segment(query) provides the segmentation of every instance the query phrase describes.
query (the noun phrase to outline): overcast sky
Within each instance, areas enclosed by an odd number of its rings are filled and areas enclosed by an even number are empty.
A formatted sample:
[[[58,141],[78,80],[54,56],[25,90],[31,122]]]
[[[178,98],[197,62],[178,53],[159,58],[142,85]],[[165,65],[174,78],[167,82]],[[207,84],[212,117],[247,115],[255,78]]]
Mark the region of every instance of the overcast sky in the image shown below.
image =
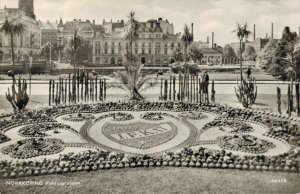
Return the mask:
[[[136,12],[136,16],[139,21],[145,21],[151,18],[154,19],[161,17],[174,24],[175,32],[182,31],[184,24],[194,22],[194,34],[196,40],[206,41],[206,36],[211,36],[211,32],[215,31],[215,42],[221,45],[232,42],[238,41],[232,31],[235,27],[237,22],[243,23],[247,21],[249,25],[250,30],[253,31],[253,24],[256,24],[256,37],[265,37],[266,33],[271,34],[271,22],[274,22],[274,38],[280,37],[284,26],[290,26],[293,31],[299,32],[300,22],[300,0],[35,0],[35,12],[37,19],[45,21],[48,20],[55,21],[62,17],[63,21],[75,19],[90,20],[96,19],[96,23],[102,23],[103,18],[114,21],[128,18],[125,18],[132,9]],[[0,0],[0,7],[17,7],[18,0]],[[252,40],[252,36],[248,39]]]

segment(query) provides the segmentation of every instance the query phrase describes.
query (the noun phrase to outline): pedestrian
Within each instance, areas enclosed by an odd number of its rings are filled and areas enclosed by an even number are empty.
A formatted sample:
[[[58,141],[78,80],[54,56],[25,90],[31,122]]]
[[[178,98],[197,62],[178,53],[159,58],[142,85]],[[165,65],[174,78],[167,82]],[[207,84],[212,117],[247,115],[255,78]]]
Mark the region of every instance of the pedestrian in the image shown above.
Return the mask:
[[[251,67],[249,65],[246,72],[247,78],[248,79],[250,79],[250,76],[252,72],[251,71]]]
[[[209,81],[209,76],[207,71],[204,71],[204,73],[202,77],[203,87],[204,101],[207,103],[209,103],[208,93]]]

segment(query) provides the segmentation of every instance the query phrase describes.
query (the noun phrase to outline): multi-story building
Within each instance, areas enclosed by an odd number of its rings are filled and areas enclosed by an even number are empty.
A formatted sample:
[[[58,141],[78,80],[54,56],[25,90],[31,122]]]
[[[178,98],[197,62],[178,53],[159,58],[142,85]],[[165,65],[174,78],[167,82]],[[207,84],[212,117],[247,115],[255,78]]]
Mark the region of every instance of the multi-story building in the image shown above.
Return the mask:
[[[138,34],[138,38],[133,47],[133,53],[138,56],[139,60],[146,65],[150,65],[157,66],[166,65],[172,61],[170,55],[173,49],[178,48],[182,49],[180,37],[180,34],[174,34],[174,26],[166,20],[162,20],[162,18],[158,18],[158,20],[149,20],[146,22],[139,22]],[[112,65],[117,65],[122,64],[124,55],[129,50],[128,43],[124,39],[126,32],[127,24],[122,20],[119,22],[105,22],[104,20],[102,25],[95,25],[95,35],[93,41],[93,63],[99,66]]]
[[[14,49],[16,56],[16,61],[22,60],[24,56],[32,55],[34,56],[40,54],[41,38],[41,34],[40,29],[38,23],[35,18],[34,11],[34,7],[33,0],[19,0],[19,8],[8,8],[4,7],[4,9],[0,9],[0,20],[4,20],[6,14],[17,14],[18,12],[23,15],[22,20],[26,27],[26,29],[22,35],[14,35]],[[3,31],[0,35],[0,61],[11,61],[11,45],[10,36],[5,35]]]
[[[201,51],[203,55],[202,60],[201,58],[201,63],[199,64],[213,65],[217,65],[221,63],[222,63],[223,59],[223,54],[221,50],[216,48],[202,48]]]

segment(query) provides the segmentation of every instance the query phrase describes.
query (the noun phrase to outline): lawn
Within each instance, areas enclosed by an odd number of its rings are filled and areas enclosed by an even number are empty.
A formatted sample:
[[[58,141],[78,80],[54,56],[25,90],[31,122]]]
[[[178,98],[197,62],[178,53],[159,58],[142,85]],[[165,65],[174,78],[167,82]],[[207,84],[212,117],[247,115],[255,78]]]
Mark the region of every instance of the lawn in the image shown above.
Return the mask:
[[[50,175],[38,177],[23,178],[13,179],[13,181],[43,181],[43,186],[16,186],[6,185],[10,179],[4,180],[0,180],[0,194],[13,193],[20,193],[24,194],[31,193],[41,193],[45,194],[62,193],[152,193],[240,193],[296,193],[300,191],[300,183],[299,185],[300,173],[294,173],[263,172],[251,171],[228,170],[218,169],[207,169],[185,168],[139,168],[135,169],[127,169],[87,172],[73,173],[61,175]],[[61,186],[46,185],[46,181],[58,184],[74,184],[71,186],[67,185]]]

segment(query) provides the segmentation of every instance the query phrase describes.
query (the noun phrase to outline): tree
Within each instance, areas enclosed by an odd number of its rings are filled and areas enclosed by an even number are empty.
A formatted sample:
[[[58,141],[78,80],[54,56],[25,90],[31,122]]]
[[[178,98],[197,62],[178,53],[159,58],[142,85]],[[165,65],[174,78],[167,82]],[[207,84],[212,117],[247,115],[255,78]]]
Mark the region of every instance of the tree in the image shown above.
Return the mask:
[[[177,48],[175,49],[173,49],[171,55],[171,57],[176,61],[174,62],[179,61],[183,61],[184,59],[183,53],[182,53],[181,49]]]
[[[244,52],[243,53],[243,59],[246,60],[251,60],[255,59],[256,55],[256,51],[255,51],[254,47],[253,47],[249,45],[247,45]]]
[[[77,47],[75,62],[76,61],[81,64],[82,62],[87,61],[89,60],[91,55],[92,49],[91,45],[84,39],[80,39],[80,41],[78,41],[77,45],[78,49]],[[65,47],[65,52],[67,53],[67,57],[71,59],[72,60],[74,64],[74,58],[71,56],[74,56],[74,43],[72,40],[66,44]]]
[[[243,25],[242,25],[238,23],[237,24],[237,28],[232,32],[236,33],[237,36],[239,40],[240,44],[240,50],[239,54],[240,62],[240,74],[241,84],[242,82],[242,46],[244,39],[248,38],[248,37],[251,33],[248,29],[248,27],[247,22]]]
[[[223,56],[226,58],[236,58],[236,55],[233,48],[228,44],[226,44],[223,49]]]
[[[131,11],[128,17],[129,19],[125,36],[124,37],[125,41],[130,44],[129,45],[130,51],[126,53],[124,57],[125,61],[123,64],[124,68],[125,66],[125,71],[116,72],[117,78],[120,79],[120,80],[122,84],[118,86],[119,88],[130,91],[129,98],[129,100],[136,101],[140,101],[145,99],[140,93],[140,91],[144,90],[150,87],[152,87],[156,84],[150,84],[146,86],[145,85],[146,82],[148,82],[153,79],[153,78],[149,76],[142,73],[142,69],[144,65],[139,60],[132,52],[133,43],[135,43],[138,38],[138,22],[135,18],[135,12]]]
[[[67,35],[66,38],[66,44],[64,45],[71,46],[73,51],[73,58],[74,72],[75,74],[76,64],[76,55],[81,44],[85,39],[84,36],[84,32],[91,27],[86,23],[84,23],[77,21],[75,21],[71,23],[69,27],[71,32],[71,34]]]
[[[188,56],[189,54],[189,58],[190,58],[196,63],[197,61],[201,61],[201,60],[203,56],[203,52],[202,54],[201,50],[194,46],[193,46],[189,49]]]
[[[131,58],[133,51],[133,44],[138,38],[138,30],[139,26],[138,22],[135,18],[135,12],[133,11],[131,11],[128,16],[129,21],[128,22],[125,35],[125,40],[129,46],[129,53],[127,48],[127,54],[129,57],[130,62],[132,63],[132,56]]]
[[[187,54],[187,50],[189,46],[192,42],[193,40],[193,36],[190,31],[189,27],[186,24],[184,27],[183,35],[182,33],[181,41],[183,42],[184,46],[184,52],[185,62],[186,62],[188,57]]]
[[[275,40],[271,39],[266,45],[262,51],[259,55],[260,62],[263,68],[267,70],[271,74],[283,80],[291,79],[295,79],[297,63],[300,63],[298,50],[299,46],[299,39],[295,32],[290,31],[289,27],[285,27],[283,31],[281,40]]]
[[[4,18],[4,22],[1,27],[0,30],[0,32],[4,32],[7,36],[10,36],[11,52],[12,52],[11,59],[12,57],[13,71],[15,68],[14,43],[14,36],[18,36],[22,35],[25,31],[26,30],[26,26],[24,23],[23,19],[23,15],[18,10],[18,12],[10,14],[9,14],[6,12],[5,11]]]

